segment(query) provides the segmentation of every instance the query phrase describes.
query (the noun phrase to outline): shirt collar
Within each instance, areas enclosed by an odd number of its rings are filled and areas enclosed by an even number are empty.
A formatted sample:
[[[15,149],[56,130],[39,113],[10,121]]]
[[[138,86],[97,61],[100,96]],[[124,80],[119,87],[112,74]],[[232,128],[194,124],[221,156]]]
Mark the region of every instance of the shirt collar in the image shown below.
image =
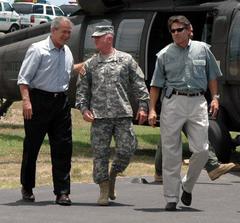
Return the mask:
[[[187,45],[185,48],[182,49],[185,49],[189,47],[190,47],[190,46],[192,42],[192,40],[190,38]],[[179,48],[183,48],[179,46],[178,46],[174,41],[173,43],[174,45]]]
[[[100,55],[100,53],[98,53],[98,57],[97,58],[99,63],[104,62],[108,62],[117,61],[117,57],[116,53],[117,55],[117,51],[118,50],[114,49],[114,53],[112,55],[105,59],[105,58]]]
[[[55,49],[59,51],[60,50],[65,50],[65,46],[64,46],[61,48],[60,49],[55,47],[55,46],[51,38],[51,36],[49,36],[47,40],[48,40],[48,44],[49,50],[54,50]]]

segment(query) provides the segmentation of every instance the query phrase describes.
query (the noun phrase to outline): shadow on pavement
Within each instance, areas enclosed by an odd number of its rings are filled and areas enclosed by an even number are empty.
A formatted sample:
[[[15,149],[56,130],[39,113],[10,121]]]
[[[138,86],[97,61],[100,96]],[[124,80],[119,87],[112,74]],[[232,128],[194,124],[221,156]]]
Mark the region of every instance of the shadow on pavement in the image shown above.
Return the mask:
[[[174,211],[177,212],[203,212],[203,210],[196,209],[189,207],[179,206],[181,207],[177,207],[177,211]],[[148,212],[166,212],[165,208],[142,208],[140,209],[133,209],[137,211]],[[174,213],[174,212],[170,212],[173,213]]]
[[[56,201],[42,201],[28,202],[21,200],[17,200],[19,201],[8,203],[2,204],[0,205],[13,206],[43,206],[56,205],[55,202]],[[77,202],[73,202],[71,206],[94,206],[98,207],[100,206],[96,203]],[[127,207],[133,206],[135,205],[121,203],[113,202],[109,202],[110,205],[108,206],[103,206],[106,207],[114,207],[112,206],[118,207],[122,207],[126,206]]]

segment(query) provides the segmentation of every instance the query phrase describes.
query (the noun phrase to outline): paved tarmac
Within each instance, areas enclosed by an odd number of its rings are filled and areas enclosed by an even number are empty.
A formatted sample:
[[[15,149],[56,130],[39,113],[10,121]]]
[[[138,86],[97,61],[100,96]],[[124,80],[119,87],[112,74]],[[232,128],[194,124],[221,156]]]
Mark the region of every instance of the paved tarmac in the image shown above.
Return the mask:
[[[0,190],[0,223],[96,223],[136,223],[176,223],[240,223],[240,172],[235,172],[226,174],[216,181],[210,181],[205,171],[202,171],[200,178],[193,191],[193,201],[191,207],[186,207],[179,202],[177,212],[166,212],[164,209],[165,205],[165,201],[163,197],[162,185],[152,183],[153,177],[144,177],[150,183],[146,184],[143,178],[120,178],[117,182],[117,188],[118,196],[116,200],[110,203],[111,205],[107,207],[100,207],[96,205],[96,200],[98,196],[98,186],[94,184],[73,184],[71,196],[74,205],[66,207],[55,205],[53,200],[55,199],[52,192],[52,187],[48,186],[35,188],[34,192],[36,197],[36,203],[28,203],[20,200],[20,189],[4,189]]]

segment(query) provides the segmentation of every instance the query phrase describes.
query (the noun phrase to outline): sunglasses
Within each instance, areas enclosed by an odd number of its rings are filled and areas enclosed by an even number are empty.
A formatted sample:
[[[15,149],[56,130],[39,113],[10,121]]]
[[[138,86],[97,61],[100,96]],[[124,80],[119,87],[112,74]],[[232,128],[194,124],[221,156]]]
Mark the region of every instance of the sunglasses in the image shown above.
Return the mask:
[[[185,28],[186,27],[180,27],[182,28],[171,29],[170,31],[171,33],[175,33],[177,30],[178,33],[183,31]]]

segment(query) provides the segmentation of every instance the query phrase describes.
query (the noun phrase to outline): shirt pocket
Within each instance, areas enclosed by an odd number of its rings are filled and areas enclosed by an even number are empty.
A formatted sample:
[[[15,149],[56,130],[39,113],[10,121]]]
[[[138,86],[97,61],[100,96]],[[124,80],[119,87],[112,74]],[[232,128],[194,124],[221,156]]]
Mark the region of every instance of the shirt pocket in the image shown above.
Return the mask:
[[[120,67],[117,77],[117,87],[123,87],[126,91],[130,86],[130,76],[128,75],[133,75],[129,73],[129,69],[128,69],[127,65],[124,65]]]
[[[101,87],[104,83],[105,79],[104,81],[105,78],[104,77],[105,71],[103,66],[97,66],[99,67],[95,67],[93,70],[92,68],[90,72],[92,75],[92,87],[95,89]]]
[[[115,84],[120,81],[120,70],[118,66],[109,66],[108,69],[108,74],[107,72],[108,80],[111,84]]]
[[[172,53],[172,55],[167,55],[165,56],[163,61],[164,67],[164,69],[167,75],[167,79],[171,82],[172,81],[180,80],[181,78],[181,73],[184,68],[183,63],[183,59],[180,57],[178,57]]]
[[[201,79],[206,78],[206,62],[205,58],[201,59],[194,59],[192,60],[193,66],[193,74],[194,78]]]
[[[164,57],[165,71],[168,73],[178,69],[180,64],[181,64],[182,60],[182,58],[178,58],[174,56],[166,56]]]
[[[181,64],[180,62],[174,60],[170,63],[166,63],[165,66],[165,71],[167,75],[167,78],[169,82],[173,82],[180,81],[182,78],[182,72],[184,68]]]
[[[206,66],[206,60],[204,59],[194,59],[193,61],[193,65],[196,66]]]
[[[127,67],[123,64],[116,63],[112,63],[109,67],[109,78],[111,82],[116,84],[121,83],[125,83],[126,81],[126,76],[128,76],[128,71]]]

